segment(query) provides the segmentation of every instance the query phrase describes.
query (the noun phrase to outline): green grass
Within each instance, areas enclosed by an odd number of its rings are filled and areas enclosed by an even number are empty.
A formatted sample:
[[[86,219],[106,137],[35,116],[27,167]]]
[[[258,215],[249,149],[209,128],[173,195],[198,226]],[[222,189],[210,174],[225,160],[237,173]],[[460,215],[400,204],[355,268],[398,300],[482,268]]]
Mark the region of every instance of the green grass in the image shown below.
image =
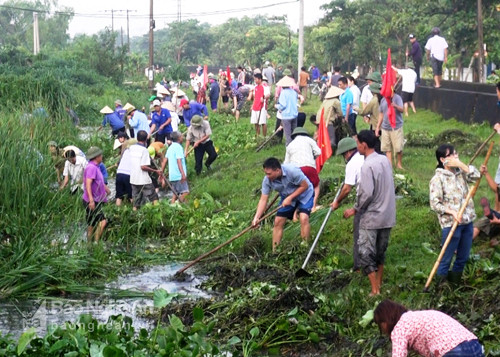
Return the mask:
[[[490,355],[498,352],[500,325],[495,301],[499,268],[500,254],[489,246],[485,239],[475,242],[472,254],[479,254],[480,258],[471,260],[464,276],[465,285],[456,291],[450,289],[426,294],[421,293],[425,282],[418,272],[428,275],[439,250],[440,229],[435,215],[428,206],[428,184],[435,168],[434,151],[438,143],[425,147],[406,145],[403,160],[405,180],[399,184],[409,193],[397,201],[397,224],[392,231],[387,255],[385,280],[380,299],[368,298],[369,284],[365,277],[350,272],[352,265],[352,220],[342,219],[342,211],[354,203],[353,193],[340,209],[332,214],[307,270],[314,274],[314,279],[295,280],[294,274],[306,256],[308,248],[300,245],[299,223],[288,223],[277,255],[271,254],[271,221],[234,242],[197,266],[197,272],[211,276],[204,287],[221,292],[223,296],[197,302],[205,311],[205,321],[216,321],[218,332],[208,337],[223,343],[233,336],[239,336],[242,342],[233,346],[234,352],[253,350],[256,356],[277,348],[284,354],[296,347],[305,354],[341,356],[379,356],[390,350],[373,325],[363,328],[357,323],[368,309],[372,309],[381,298],[391,298],[413,309],[430,308],[439,309],[451,314],[475,332],[485,344]],[[56,296],[60,294],[96,293],[105,282],[134,267],[176,261],[188,261],[211,249],[250,225],[259,197],[263,175],[262,162],[269,156],[284,159],[285,144],[268,146],[257,154],[254,149],[261,143],[255,140],[248,116],[242,116],[239,122],[224,114],[210,114],[214,143],[220,154],[211,172],[194,176],[194,157],[188,158],[188,175],[191,192],[187,206],[170,205],[166,199],[157,207],[149,205],[134,213],[128,205],[120,208],[108,205],[106,212],[113,222],[107,230],[104,242],[90,250],[78,235],[77,225],[85,225],[80,199],[50,189],[55,179],[46,147],[47,137],[65,144],[75,144],[85,150],[92,144],[105,148],[105,161],[112,161],[111,140],[105,135],[94,135],[89,142],[80,141],[71,125],[62,117],[54,122],[55,128],[36,122],[18,127],[19,112],[3,118],[0,133],[6,139],[0,149],[2,155],[1,172],[0,268],[4,273],[0,279],[0,297]],[[431,111],[420,111],[405,120],[405,134],[433,139],[445,130],[456,129],[472,134],[457,149],[463,162],[469,160],[477,143],[488,136],[491,130],[488,125],[470,125],[442,119]],[[344,175],[345,165],[341,157],[332,156],[319,176],[325,184],[318,203],[327,207]],[[324,208],[311,216],[312,235],[316,234],[327,212]],[[69,231],[71,237],[67,245],[49,244],[58,230]],[[89,97],[88,101],[100,104],[113,102],[116,94],[109,91],[104,98]],[[309,115],[315,113],[319,103],[315,98],[301,108]],[[189,324],[193,303],[185,303],[174,308],[187,313],[185,322]],[[37,166],[29,153],[30,146],[39,151],[45,159]],[[496,146],[488,167],[493,174],[498,164],[498,149]],[[484,195],[492,199],[493,195],[483,181],[475,200]],[[97,114],[87,121],[98,127],[101,118]],[[259,336],[249,333],[254,326],[259,328]],[[478,167],[484,159],[485,151],[475,162]],[[292,317],[299,322],[295,325],[286,322]],[[359,118],[359,130],[367,127]],[[313,126],[307,121],[306,127],[312,134]],[[269,124],[271,133],[275,123],[272,118]],[[147,97],[136,92],[132,98]],[[19,161],[19,152],[28,159]]]

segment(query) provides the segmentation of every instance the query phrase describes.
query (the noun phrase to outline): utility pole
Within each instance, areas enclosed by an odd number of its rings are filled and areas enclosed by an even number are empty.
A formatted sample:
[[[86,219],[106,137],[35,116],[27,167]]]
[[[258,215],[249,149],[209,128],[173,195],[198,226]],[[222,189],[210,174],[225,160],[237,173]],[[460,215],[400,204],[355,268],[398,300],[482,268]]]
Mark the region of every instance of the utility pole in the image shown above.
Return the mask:
[[[33,15],[33,49],[34,55],[37,55],[38,54],[40,50],[39,35],[38,16],[38,13],[34,12]]]
[[[304,0],[300,0],[299,7],[299,34],[298,55],[298,72],[297,72],[299,75],[302,65],[303,67],[304,47]]]
[[[129,28],[129,12],[132,11],[128,9],[126,10],[127,14],[127,41],[128,51],[130,54],[130,45]]]
[[[483,27],[483,23],[482,4],[482,0],[477,0],[477,9],[478,31],[478,40],[479,50],[478,67],[479,83],[484,83],[484,48]]]
[[[177,16],[177,21],[180,22],[181,22],[181,0],[177,0],[178,5]]]
[[[154,81],[154,64],[153,60],[154,50],[154,35],[153,31],[155,27],[155,22],[153,18],[153,0],[150,0],[150,18],[149,39],[149,68],[148,73],[149,85],[149,89],[152,90],[154,85],[153,83]]]
[[[120,30],[121,38],[121,46],[123,49],[123,43],[124,45],[123,38],[123,28],[122,26]]]
[[[112,9],[110,10],[104,10],[104,12],[111,12],[112,26],[112,32],[114,32],[114,11],[116,10]]]

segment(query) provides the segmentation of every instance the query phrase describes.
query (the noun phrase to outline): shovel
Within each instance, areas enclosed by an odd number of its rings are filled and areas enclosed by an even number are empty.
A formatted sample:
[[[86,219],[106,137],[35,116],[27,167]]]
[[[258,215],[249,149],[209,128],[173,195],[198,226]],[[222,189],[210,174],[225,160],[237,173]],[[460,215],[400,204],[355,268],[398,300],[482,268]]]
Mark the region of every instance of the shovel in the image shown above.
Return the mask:
[[[295,274],[296,278],[307,277],[313,276],[309,273],[305,270],[305,268],[311,256],[313,251],[317,244],[320,236],[329,218],[332,211],[332,208],[330,207],[324,220],[311,247],[305,260],[301,268]],[[344,184],[345,183],[342,183],[337,192],[334,201],[337,199],[341,191]]]
[[[177,271],[173,277],[179,277],[180,274],[203,259],[219,250],[223,247],[229,244],[249,231],[257,227],[252,224],[239,233],[232,237],[230,239],[214,248],[210,251],[201,255],[197,258]],[[259,219],[257,223],[258,224],[274,214],[283,206],[279,206]]]
[[[256,152],[258,152],[262,149],[263,149],[270,140],[282,130],[282,129],[281,125],[274,133],[259,146],[256,150]]]

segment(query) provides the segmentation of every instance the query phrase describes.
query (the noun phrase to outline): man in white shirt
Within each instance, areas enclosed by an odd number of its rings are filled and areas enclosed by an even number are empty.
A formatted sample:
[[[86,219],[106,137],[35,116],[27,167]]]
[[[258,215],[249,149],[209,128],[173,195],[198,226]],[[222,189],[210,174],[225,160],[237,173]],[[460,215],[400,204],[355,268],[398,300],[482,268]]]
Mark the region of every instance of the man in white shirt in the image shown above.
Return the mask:
[[[72,194],[75,194],[79,187],[83,189],[83,173],[85,168],[87,164],[87,160],[83,156],[77,155],[75,151],[69,148],[64,155],[66,159],[63,174],[64,179],[60,187],[61,190],[65,188],[71,179],[70,186]]]
[[[417,78],[417,74],[414,69],[414,65],[412,62],[408,62],[405,69],[399,69],[393,66],[393,67],[398,73],[402,79],[402,92],[401,96],[403,100],[404,114],[406,116],[408,116],[408,105],[409,103],[414,113],[416,113],[415,106],[413,100],[413,95],[415,91]]]
[[[146,145],[148,134],[145,130],[140,130],[137,134],[137,143],[129,147],[130,167],[130,183],[132,187],[133,206],[133,210],[136,210],[148,201],[152,201],[154,205],[158,204],[158,196],[148,172],[156,173],[160,176],[163,174],[161,170],[156,170],[150,167],[151,162],[149,153]]]
[[[351,191],[353,187],[358,185],[360,176],[360,171],[364,161],[364,156],[359,153],[357,149],[357,144],[355,140],[349,136],[339,141],[338,147],[336,155],[342,155],[346,162],[345,177],[344,184],[339,195],[331,204],[332,211],[339,208],[341,203],[348,195]],[[359,270],[359,261],[358,246],[360,214],[356,213],[354,217],[353,228],[353,238],[354,242],[353,247],[354,271]]]
[[[431,64],[433,71],[435,84],[435,88],[439,88],[442,76],[442,69],[443,63],[447,62],[448,49],[448,44],[444,38],[440,36],[440,30],[438,27],[434,27],[432,30],[433,37],[429,38],[425,46],[427,57]]]

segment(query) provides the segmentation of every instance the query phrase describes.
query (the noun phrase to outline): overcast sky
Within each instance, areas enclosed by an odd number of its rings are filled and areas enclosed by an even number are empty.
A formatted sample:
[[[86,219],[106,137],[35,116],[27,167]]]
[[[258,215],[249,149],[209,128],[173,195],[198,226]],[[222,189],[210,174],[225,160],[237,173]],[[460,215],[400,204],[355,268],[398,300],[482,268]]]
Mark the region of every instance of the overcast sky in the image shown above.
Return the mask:
[[[126,10],[129,10],[130,37],[146,34],[149,29],[149,0],[58,0],[59,6],[73,7],[75,16],[70,24],[69,29],[71,37],[80,33],[93,34],[106,27],[112,27],[111,10],[114,10],[114,29],[119,32],[122,27],[124,36],[126,38],[127,25]],[[199,0],[181,0],[181,19],[195,18],[202,22],[207,22],[211,24],[220,24],[232,17],[240,18],[244,16],[266,15],[271,16],[278,16],[287,15],[289,24],[292,30],[297,30],[299,22],[299,2],[295,0],[261,0],[239,1]],[[177,19],[178,7],[178,0],[155,0],[154,7],[156,29],[164,28],[168,23]],[[323,3],[328,3],[328,0],[305,0],[305,25],[311,25],[317,22],[325,13],[319,8]]]

